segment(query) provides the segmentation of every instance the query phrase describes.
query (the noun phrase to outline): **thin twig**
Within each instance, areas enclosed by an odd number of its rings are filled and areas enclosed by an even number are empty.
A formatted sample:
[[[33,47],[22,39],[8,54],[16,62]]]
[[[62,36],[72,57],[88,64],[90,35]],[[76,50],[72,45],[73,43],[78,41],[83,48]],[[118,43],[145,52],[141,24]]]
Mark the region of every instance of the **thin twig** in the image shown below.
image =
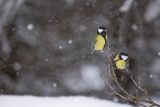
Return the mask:
[[[106,78],[106,82],[108,86],[113,92],[112,93],[106,92],[107,94],[116,95],[123,99],[123,100],[130,101],[138,105],[140,105],[144,107],[148,107],[146,106],[145,105],[138,102],[132,99],[128,98],[128,96],[121,95],[121,94],[114,90],[114,89],[109,83],[107,79]]]
[[[140,98],[139,96],[135,96],[127,92],[120,84],[116,76],[112,61],[111,61],[110,57],[113,57],[111,56],[107,56],[109,64],[108,63],[108,68],[109,74],[111,78],[116,84],[118,87],[125,95],[123,95],[118,92],[109,84],[108,80],[106,80],[108,86],[112,91],[113,92],[107,94],[116,95],[123,99],[127,101],[130,101],[138,105],[140,105],[144,107],[148,107],[148,106],[141,103],[139,102],[144,102],[148,104],[150,104],[150,106],[149,107],[157,106],[160,107],[160,105],[154,102],[151,98],[148,92],[146,91],[148,90],[146,90],[139,85],[137,83],[134,79],[131,73],[128,69],[126,69],[132,81],[138,89],[142,91],[149,99],[150,100],[145,100]],[[109,54],[111,52],[111,48],[109,46],[109,41],[108,43],[108,47],[107,48]]]
[[[125,100],[129,99],[127,97],[122,95],[116,91],[114,89],[109,83],[107,79],[106,78],[106,82],[109,88],[113,91],[112,94],[117,95],[123,99]]]
[[[110,74],[112,79],[123,93],[130,97],[130,99],[131,99],[140,100],[138,99],[134,96],[129,93],[122,87],[117,79],[116,74],[115,76],[115,71],[114,71],[112,62],[108,56],[109,65],[108,68],[109,66],[108,70]],[[111,64],[111,69],[110,67]],[[113,77],[112,75],[113,73]],[[112,72],[111,73],[111,71],[112,71]]]
[[[146,90],[139,85],[137,83],[134,79],[131,73],[128,69],[126,69],[129,74],[130,77],[132,81],[136,86],[136,87],[146,94],[148,96],[149,96],[147,90]]]

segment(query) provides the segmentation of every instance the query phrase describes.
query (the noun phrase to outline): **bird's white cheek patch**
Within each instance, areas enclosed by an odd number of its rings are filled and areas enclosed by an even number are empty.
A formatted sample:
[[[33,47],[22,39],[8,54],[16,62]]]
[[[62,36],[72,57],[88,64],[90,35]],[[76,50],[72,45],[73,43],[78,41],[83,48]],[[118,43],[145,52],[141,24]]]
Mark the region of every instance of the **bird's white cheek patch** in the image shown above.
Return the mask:
[[[101,33],[103,32],[103,29],[98,29],[98,32]]]
[[[127,60],[128,58],[128,56],[121,55],[123,56],[120,57],[124,60]]]

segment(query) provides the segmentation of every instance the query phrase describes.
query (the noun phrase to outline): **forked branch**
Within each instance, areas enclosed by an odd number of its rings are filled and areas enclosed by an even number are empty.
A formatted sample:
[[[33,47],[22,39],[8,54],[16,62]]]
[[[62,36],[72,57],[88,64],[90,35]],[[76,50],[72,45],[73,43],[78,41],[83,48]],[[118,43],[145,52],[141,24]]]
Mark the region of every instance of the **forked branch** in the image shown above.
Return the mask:
[[[142,87],[135,81],[131,72],[127,69],[126,68],[126,72],[127,72],[129,77],[131,80],[131,81],[136,87],[138,89],[148,98],[146,99],[142,99],[141,96],[130,94],[132,93],[127,92],[127,88],[126,90],[123,86],[121,86],[120,82],[117,78],[116,73],[115,75],[116,71],[114,68],[111,58],[114,58],[111,56],[107,56],[108,64],[108,71],[111,78],[111,79],[119,89],[121,92],[121,93],[117,91],[117,90],[113,88],[111,84],[109,83],[107,79],[105,80],[107,85],[111,91],[110,94],[109,92],[105,92],[107,93],[112,95],[116,95],[122,99],[127,101],[132,102],[135,104],[140,105],[144,107],[160,107],[160,105],[154,102],[151,98],[151,97],[146,89]],[[109,43],[108,45],[108,50],[109,52],[107,53],[111,53],[111,48],[109,47]]]

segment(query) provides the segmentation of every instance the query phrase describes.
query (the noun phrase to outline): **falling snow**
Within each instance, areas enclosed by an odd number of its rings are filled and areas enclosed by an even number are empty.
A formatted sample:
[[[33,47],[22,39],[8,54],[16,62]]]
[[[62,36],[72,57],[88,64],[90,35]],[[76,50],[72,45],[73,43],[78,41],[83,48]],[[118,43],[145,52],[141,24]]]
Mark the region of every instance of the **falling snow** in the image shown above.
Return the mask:
[[[159,55],[157,56],[160,56],[160,52],[156,53]]]
[[[53,87],[57,87],[57,83],[53,83]]]
[[[80,29],[81,33],[82,32],[86,31],[87,27],[85,25],[81,25],[79,29]]]
[[[60,51],[62,48],[61,44],[59,47]]]
[[[34,25],[32,24],[28,24],[27,27],[28,30],[33,30],[34,29]]]
[[[132,27],[132,29],[136,31],[138,28],[139,27],[135,24],[133,24]]]
[[[45,58],[45,62],[48,62],[50,60],[47,58]]]
[[[72,44],[73,41],[72,40],[68,40],[68,44]]]
[[[115,104],[121,101],[121,99],[113,95],[104,94],[105,91],[110,89],[105,85],[105,79],[108,79],[112,83],[108,74],[108,69],[109,63],[105,56],[110,56],[121,51],[129,51],[128,55],[131,60],[129,62],[129,66],[134,75],[136,81],[141,80],[140,82],[142,86],[147,86],[151,93],[149,94],[154,95],[153,92],[158,93],[157,90],[160,90],[160,42],[160,0],[112,0],[108,1],[104,0],[99,1],[97,0],[40,0],[0,0],[0,77],[0,94],[28,95],[27,94],[39,96],[82,95],[108,99],[112,100]],[[94,44],[96,37],[98,26],[105,26],[107,29],[108,38],[106,47],[103,51],[95,52],[91,56],[91,48]],[[127,89],[128,92],[136,92],[131,83]],[[0,105],[4,104],[8,104],[8,101],[0,99]],[[72,101],[82,101],[77,97],[72,99]],[[112,52],[108,52],[107,46],[110,46]],[[160,97],[160,93],[156,95],[156,97]],[[21,103],[20,99],[18,99],[18,103]],[[12,103],[18,104],[16,99],[16,101]],[[62,104],[66,101],[62,99]],[[37,105],[41,100],[33,100],[38,101]],[[31,103],[25,103],[26,100],[22,103],[29,104]],[[109,106],[108,103],[104,106]],[[43,104],[37,106],[44,106]],[[139,94],[143,97],[143,94]],[[128,103],[124,101],[123,101],[121,102]],[[40,97],[43,101],[44,99]],[[13,104],[11,103],[9,107]],[[53,106],[52,104],[48,106]]]
[[[20,63],[16,62],[15,64],[14,62],[13,68],[14,66],[14,70],[18,71],[19,69],[20,71],[21,67]]]

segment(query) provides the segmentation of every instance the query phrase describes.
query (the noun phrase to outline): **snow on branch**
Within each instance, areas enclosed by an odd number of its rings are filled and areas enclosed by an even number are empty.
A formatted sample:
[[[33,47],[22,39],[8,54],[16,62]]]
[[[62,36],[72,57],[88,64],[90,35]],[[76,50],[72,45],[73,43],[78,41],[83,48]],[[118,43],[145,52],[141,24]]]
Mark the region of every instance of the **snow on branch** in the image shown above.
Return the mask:
[[[150,5],[148,5],[146,10],[144,16],[145,21],[150,22],[155,19],[160,15],[160,1],[158,0],[154,1],[152,1],[152,2],[148,4]]]
[[[121,7],[120,7],[119,11],[122,12],[127,12],[131,7],[134,0],[125,0],[125,1]]]

